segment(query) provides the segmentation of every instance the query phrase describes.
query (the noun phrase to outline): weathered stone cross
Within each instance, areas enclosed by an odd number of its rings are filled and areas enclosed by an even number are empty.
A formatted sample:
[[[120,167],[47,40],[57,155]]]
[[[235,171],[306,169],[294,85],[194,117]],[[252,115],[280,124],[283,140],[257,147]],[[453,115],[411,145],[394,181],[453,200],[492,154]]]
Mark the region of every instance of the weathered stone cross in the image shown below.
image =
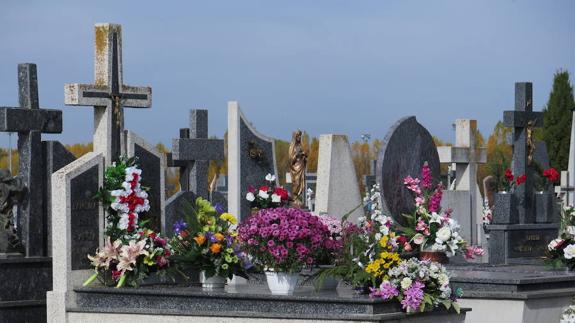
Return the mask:
[[[96,24],[95,29],[95,84],[65,84],[65,105],[94,106],[94,118],[95,126],[93,142],[95,152],[103,152],[107,166],[117,159],[122,150],[122,134],[124,126],[123,107],[142,108],[147,108],[151,107],[152,92],[150,87],[136,87],[123,85],[121,24]]]
[[[180,129],[180,138],[172,140],[172,153],[167,166],[174,167],[180,167],[180,181],[181,191],[193,191],[196,195],[207,199],[209,198],[208,187],[208,169],[210,160],[224,160],[224,141],[220,139],[207,139],[208,135],[208,110],[194,109],[190,111],[190,129],[186,128]]]
[[[532,89],[532,83],[528,82],[515,83],[515,111],[504,111],[504,125],[508,127],[513,127],[513,155],[512,170],[515,176],[526,175],[526,182],[515,190],[515,196],[517,199],[517,209],[520,223],[535,223],[535,212],[533,212],[533,188],[534,174],[535,170],[531,167],[529,157],[533,153],[534,145],[534,138],[529,136],[529,132],[534,128],[543,126],[543,116],[542,112],[533,112]]]
[[[18,132],[19,176],[26,187],[26,193],[23,200],[19,205],[17,215],[19,237],[25,248],[25,256],[44,256],[46,252],[46,228],[47,224],[43,212],[43,192],[45,188],[42,181],[43,175],[41,133],[62,133],[62,111],[58,110],[40,109],[39,104],[37,77],[37,69],[35,64],[18,64],[19,95],[19,107],[0,107],[0,132]]]
[[[477,121],[470,119],[457,119],[455,123],[455,132],[456,138],[454,146],[442,146],[437,148],[441,163],[455,164],[456,169],[455,190],[462,191],[469,191],[471,203],[469,213],[472,225],[470,238],[474,244],[480,242],[480,228],[482,224],[482,220],[479,211],[482,205],[482,201],[477,184],[477,172],[478,164],[487,162],[487,153],[486,148],[480,148],[476,146]]]

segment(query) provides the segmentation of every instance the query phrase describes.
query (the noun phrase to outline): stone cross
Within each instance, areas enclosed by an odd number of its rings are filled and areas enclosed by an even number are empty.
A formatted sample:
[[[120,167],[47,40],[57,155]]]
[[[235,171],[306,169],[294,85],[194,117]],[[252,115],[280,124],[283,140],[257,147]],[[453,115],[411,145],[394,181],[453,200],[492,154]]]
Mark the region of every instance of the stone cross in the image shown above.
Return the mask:
[[[535,214],[533,211],[533,186],[535,170],[529,164],[529,123],[534,128],[543,126],[543,116],[542,112],[533,112],[532,87],[532,83],[528,82],[515,83],[515,111],[504,111],[504,125],[513,128],[513,153],[512,170],[515,176],[526,175],[526,183],[517,187],[514,194],[517,200],[517,209],[520,223],[535,223]],[[534,137],[532,139],[534,144]]]
[[[95,84],[65,84],[65,104],[79,106],[94,106],[94,132],[93,143],[95,152],[103,152],[107,166],[118,158],[122,150],[122,135],[124,126],[123,107],[142,108],[147,108],[151,107],[152,92],[150,87],[134,87],[123,84],[121,25],[105,23],[107,24],[96,24],[95,29]]]
[[[468,119],[457,119],[455,123],[455,132],[456,138],[454,146],[446,146],[438,147],[438,152],[441,163],[455,164],[455,185],[454,190],[459,191],[469,191],[471,202],[469,212],[471,226],[471,235],[469,238],[475,243],[479,242],[482,223],[481,210],[482,202],[481,197],[477,183],[477,168],[479,163],[486,163],[487,159],[487,149],[476,147],[477,120]],[[469,223],[469,218],[464,220]]]
[[[572,186],[575,181],[575,109],[572,113],[572,126],[571,130],[570,143],[569,156],[567,173],[569,182]],[[566,193],[568,196],[568,201],[572,204],[575,199],[575,191],[571,191]]]
[[[35,64],[18,64],[19,93],[19,107],[0,107],[0,132],[18,132],[19,174],[27,190],[23,200],[19,205],[17,214],[18,232],[24,246],[26,256],[42,256],[46,254],[46,219],[43,213],[43,200],[42,195],[44,190],[42,178],[42,150],[41,133],[62,133],[62,112],[58,110],[40,109],[39,104],[37,78],[37,69]]]
[[[193,191],[196,195],[208,199],[209,197],[208,186],[208,169],[210,160],[224,160],[224,141],[220,139],[208,139],[208,110],[192,109],[190,112],[190,129],[186,128],[180,129],[180,138],[172,140],[172,153],[167,166],[176,167],[180,167],[180,181],[181,191]]]
[[[573,199],[571,198],[571,194],[575,191],[575,187],[574,187],[571,181],[570,171],[561,171],[561,182],[560,186],[556,187],[556,193],[559,193],[563,201],[563,206],[568,206],[573,204]]]

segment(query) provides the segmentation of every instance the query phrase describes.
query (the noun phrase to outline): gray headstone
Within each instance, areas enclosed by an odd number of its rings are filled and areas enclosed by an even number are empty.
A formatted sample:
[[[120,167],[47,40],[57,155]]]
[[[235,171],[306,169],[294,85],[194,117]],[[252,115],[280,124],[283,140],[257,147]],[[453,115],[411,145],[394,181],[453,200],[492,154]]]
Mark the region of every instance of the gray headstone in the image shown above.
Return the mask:
[[[148,194],[148,199],[150,203],[150,210],[142,214],[140,218],[141,221],[148,220],[147,227],[157,232],[164,232],[165,208],[165,181],[166,159],[164,154],[160,152],[153,146],[149,144],[142,138],[131,131],[125,129],[126,150],[125,154],[129,157],[137,157],[137,163],[142,171],[141,180],[141,185],[149,189]]]
[[[179,191],[170,197],[166,202],[165,218],[166,220],[165,228],[165,232],[167,236],[172,236],[174,233],[173,227],[176,222],[182,219],[185,219],[187,214],[186,213],[188,206],[192,206],[195,205],[195,201],[198,196],[194,193],[189,191]]]
[[[60,133],[62,129],[62,112],[58,110],[52,110],[40,109],[39,105],[36,64],[18,64],[19,95],[20,107],[0,107],[0,132],[18,132],[19,171],[18,175],[22,180],[26,188],[26,192],[18,208],[17,216],[18,230],[19,237],[25,248],[25,256],[45,256],[47,247],[46,234],[47,225],[43,203],[43,193],[45,189],[43,181],[41,133]]]
[[[99,202],[94,198],[100,186],[99,175],[99,165],[94,165],[76,176],[70,180],[71,214],[70,212],[71,231],[72,270],[90,269],[92,267],[86,255],[91,254],[99,247],[99,219],[100,211]]]
[[[550,166],[548,153],[546,143],[543,141],[536,140],[536,146],[534,154],[534,160],[544,169],[548,169]]]
[[[237,102],[228,102],[228,170],[229,182],[228,199],[229,211],[240,219],[244,219],[249,215],[250,209],[249,203],[245,198],[250,185],[257,187],[263,184],[265,177],[268,173],[276,175],[276,184],[278,176],[275,159],[275,145],[274,140],[263,135],[256,131],[254,127],[248,122],[241,112]]]
[[[414,202],[411,192],[406,189],[403,180],[406,176],[421,177],[421,167],[427,161],[436,183],[440,174],[440,165],[438,153],[431,134],[412,116],[402,118],[392,126],[385,138],[377,163],[377,181],[380,185],[384,212],[391,215],[400,223],[406,223],[401,214],[413,212]]]
[[[58,170],[72,162],[76,159],[74,155],[67,150],[59,141],[42,141],[43,169],[42,180],[44,189],[43,193],[43,207],[44,209],[42,213],[46,216],[47,229],[47,255],[51,257],[52,232],[50,222],[51,224],[52,211],[51,206],[51,175]]]

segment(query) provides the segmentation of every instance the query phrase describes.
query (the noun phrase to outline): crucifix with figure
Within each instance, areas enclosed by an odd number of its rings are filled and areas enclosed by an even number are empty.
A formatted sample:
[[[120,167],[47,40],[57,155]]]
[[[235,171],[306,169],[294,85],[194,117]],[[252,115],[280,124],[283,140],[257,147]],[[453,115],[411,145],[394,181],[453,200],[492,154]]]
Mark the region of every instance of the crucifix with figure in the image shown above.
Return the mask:
[[[533,186],[535,170],[532,164],[535,145],[534,146],[533,129],[543,126],[543,112],[533,112],[532,89],[532,83],[528,82],[515,83],[515,111],[504,111],[504,126],[513,128],[513,152],[512,171],[515,176],[527,175],[525,183],[517,187],[514,193],[517,201],[517,210],[520,223],[535,223],[535,216],[533,198]]]
[[[152,94],[151,87],[136,87],[123,85],[121,24],[96,24],[95,29],[95,84],[65,84],[65,105],[94,106],[94,130],[93,143],[95,152],[102,152],[105,158],[105,162],[108,166],[120,156],[122,149],[122,135],[124,127],[123,107],[138,108],[147,108],[151,107]]]

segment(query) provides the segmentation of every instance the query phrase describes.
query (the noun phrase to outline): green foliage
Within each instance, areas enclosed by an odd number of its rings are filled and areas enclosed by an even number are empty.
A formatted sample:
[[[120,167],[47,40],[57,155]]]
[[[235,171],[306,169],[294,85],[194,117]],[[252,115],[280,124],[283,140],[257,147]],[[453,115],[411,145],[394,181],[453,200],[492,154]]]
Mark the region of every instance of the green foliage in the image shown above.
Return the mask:
[[[543,138],[547,145],[551,166],[559,170],[567,169],[568,165],[571,127],[572,121],[572,111],[575,107],[575,103],[573,95],[573,89],[570,83],[568,71],[560,70],[554,75],[553,87],[546,107],[544,110],[544,119]]]
[[[512,158],[512,148],[507,142],[507,138],[511,133],[512,129],[505,127],[502,122],[498,122],[494,128],[492,135],[489,137],[487,145],[487,168],[489,169],[489,173],[495,177],[498,187],[502,187],[505,182],[505,178],[504,174],[506,169],[510,167]]]

